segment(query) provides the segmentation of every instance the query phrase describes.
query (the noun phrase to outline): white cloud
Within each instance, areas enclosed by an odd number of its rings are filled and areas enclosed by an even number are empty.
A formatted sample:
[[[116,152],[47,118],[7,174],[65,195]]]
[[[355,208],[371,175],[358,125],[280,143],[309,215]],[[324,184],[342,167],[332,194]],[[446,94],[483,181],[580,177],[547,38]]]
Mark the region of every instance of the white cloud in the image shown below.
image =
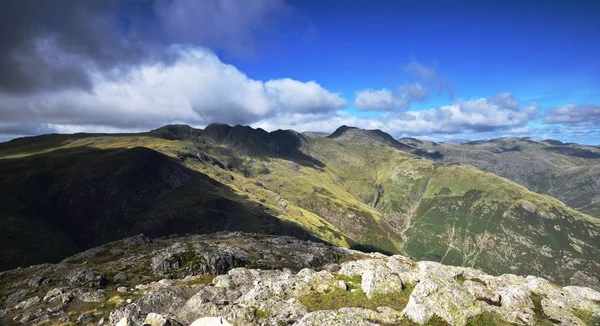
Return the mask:
[[[247,124],[284,114],[329,112],[344,107],[347,102],[337,93],[329,92],[314,81],[302,82],[287,78],[264,81],[251,79],[235,67],[221,62],[217,56],[207,49],[178,47],[179,58],[170,65],[158,63],[143,66],[129,71],[118,78],[108,78],[101,72],[92,72],[92,87],[90,91],[74,89],[41,92],[25,95],[0,94],[0,116],[3,122],[12,126],[23,125],[48,124],[52,126],[74,126],[92,125],[127,129],[152,128],[168,123],[206,124],[211,122],[240,123]]]
[[[403,85],[395,92],[385,88],[378,90],[374,90],[370,89],[357,92],[354,103],[356,107],[364,110],[383,111],[388,111],[407,108],[413,101],[417,101],[425,99],[428,94],[428,90],[418,83],[408,83]]]
[[[600,126],[600,106],[591,104],[581,105],[568,104],[561,107],[551,109],[547,111],[544,120],[545,123],[552,124],[585,125],[594,126]]]
[[[276,119],[266,119],[254,125],[270,130],[280,128],[294,129],[301,131],[318,131],[331,132],[341,125],[350,125],[368,129],[380,129],[390,133],[395,136],[404,135],[433,135],[479,133],[513,130],[520,131],[533,119],[537,116],[537,106],[531,106],[521,107],[516,99],[507,92],[493,97],[458,101],[454,104],[421,111],[408,111],[397,113],[389,112],[375,116],[354,116],[344,111],[339,111],[328,114],[312,115],[299,114],[282,116]]]

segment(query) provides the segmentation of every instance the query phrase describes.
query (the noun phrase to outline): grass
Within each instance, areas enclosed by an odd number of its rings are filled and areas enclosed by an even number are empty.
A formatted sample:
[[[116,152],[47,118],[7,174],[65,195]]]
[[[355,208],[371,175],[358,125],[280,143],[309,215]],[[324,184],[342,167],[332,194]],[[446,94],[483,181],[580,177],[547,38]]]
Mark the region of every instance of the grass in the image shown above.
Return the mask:
[[[354,140],[311,138],[303,145],[303,152],[324,164],[313,165],[285,155],[254,155],[235,146],[200,139],[168,140],[152,133],[124,135],[59,135],[19,140],[0,146],[0,155],[8,166],[19,162],[6,159],[21,157],[20,165],[7,172],[12,176],[0,183],[1,214],[8,216],[0,225],[12,239],[3,248],[15,243],[20,244],[3,252],[12,266],[42,261],[55,260],[73,252],[71,237],[60,230],[41,232],[36,230],[53,230],[41,222],[40,212],[30,211],[40,201],[52,203],[46,192],[22,187],[24,179],[36,184],[56,171],[73,177],[48,181],[67,193],[78,182],[118,161],[103,154],[98,161],[88,152],[97,149],[116,151],[137,146],[147,147],[173,158],[186,157],[182,163],[189,169],[206,174],[207,178],[195,177],[186,185],[163,194],[158,198],[139,200],[124,192],[118,202],[131,201],[133,207],[150,206],[143,214],[123,214],[128,225],[118,224],[125,231],[148,232],[176,226],[172,232],[217,231],[214,226],[253,232],[283,232],[274,221],[283,221],[332,244],[378,252],[409,254],[417,260],[436,260],[448,264],[478,267],[489,273],[540,274],[531,266],[543,266],[548,278],[557,280],[565,276],[555,257],[541,257],[539,253],[543,244],[555,251],[565,251],[583,263],[577,269],[589,271],[592,258],[600,254],[597,248],[583,246],[583,254],[570,247],[570,240],[553,231],[550,224],[535,213],[528,213],[518,208],[526,201],[535,205],[540,212],[565,216],[552,222],[559,223],[563,233],[589,244],[594,242],[586,230],[600,230],[600,223],[574,211],[553,198],[534,193],[510,181],[465,165],[442,165],[410,155],[385,144],[385,137],[367,131]],[[55,247],[38,250],[30,245],[49,241],[29,241],[38,232],[44,239],[55,238],[62,239]],[[203,153],[234,169],[223,169],[195,158]],[[38,162],[51,162],[57,159],[66,160],[61,169],[37,167]],[[506,257],[506,252],[527,252],[525,256],[497,262],[497,257]],[[113,225],[107,223],[89,235],[108,234]],[[529,248],[507,236],[507,232],[532,243]],[[28,205],[21,204],[11,193],[17,193],[28,200]],[[19,250],[40,255],[22,263],[24,257],[32,257]],[[265,223],[260,216],[271,215],[274,219]],[[71,173],[75,166],[83,166],[81,173]],[[74,198],[83,192],[74,190],[69,198]],[[487,233],[496,238],[481,241]],[[100,206],[84,216],[102,211]],[[107,239],[94,239],[94,246]],[[157,193],[166,185],[157,183]],[[61,156],[68,149],[69,155]]]
[[[376,293],[370,298],[367,297],[360,287],[362,277],[358,276],[351,277],[337,274],[336,279],[342,280],[348,285],[348,290],[344,290],[337,288],[324,293],[315,292],[300,298],[300,301],[306,306],[309,311],[330,310],[337,310],[344,307],[359,307],[374,310],[378,307],[385,306],[400,311],[405,308],[413,288],[411,285],[407,286],[403,290],[389,293]]]

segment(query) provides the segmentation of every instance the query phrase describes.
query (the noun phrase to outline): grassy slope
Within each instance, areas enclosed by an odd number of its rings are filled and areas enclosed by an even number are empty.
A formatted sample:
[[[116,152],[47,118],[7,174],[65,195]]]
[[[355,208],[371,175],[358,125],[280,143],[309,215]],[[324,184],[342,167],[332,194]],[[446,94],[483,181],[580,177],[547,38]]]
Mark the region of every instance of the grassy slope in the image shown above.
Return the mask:
[[[205,141],[166,140],[142,134],[122,136],[99,135],[71,138],[57,142],[44,141],[55,147],[122,148],[144,146],[181,160],[188,169],[199,172],[224,186],[222,191],[228,196],[268,215],[300,225],[311,233],[333,244],[389,252],[407,252],[415,258],[435,260],[450,264],[479,267],[489,272],[544,275],[560,283],[567,283],[576,271],[589,271],[588,275],[598,275],[600,267],[595,261],[600,255],[596,246],[600,229],[598,220],[578,213],[551,197],[536,194],[510,181],[468,166],[435,164],[429,160],[421,159],[376,141],[363,141],[310,137],[302,146],[302,152],[325,164],[315,166],[276,157],[250,155],[233,147]],[[194,189],[202,189],[202,184],[167,194],[171,201],[161,201],[163,210],[174,216],[173,207],[185,207],[187,200],[195,200]],[[0,145],[0,155],[16,157],[47,150],[35,142],[31,148],[21,145],[18,150],[7,150]],[[198,158],[201,153],[233,169],[227,169]],[[252,228],[257,219],[249,219],[242,229]]]
[[[474,266],[495,274],[508,273],[545,275],[557,282],[568,283],[577,271],[585,271],[595,284],[600,266],[596,261],[600,254],[597,244],[600,234],[600,220],[575,211],[554,198],[532,192],[513,182],[465,165],[439,165],[427,160],[416,158],[385,146],[356,146],[348,142],[319,138],[313,140],[314,144],[311,148],[326,165],[325,170],[333,171],[340,182],[363,203],[371,204],[397,232],[405,250],[414,258],[441,261],[448,264]],[[382,196],[376,200],[378,191]]]
[[[485,142],[462,144],[447,143],[435,144],[428,142],[416,142],[409,139],[400,139],[401,142],[405,142],[426,150],[439,151],[443,156],[436,161],[442,163],[465,163],[507,178],[527,187],[531,190],[558,198],[572,207],[582,212],[593,216],[600,217],[600,150],[596,147],[573,144],[557,144],[550,142],[537,142],[525,139],[513,138],[503,138]]]
[[[1,269],[43,262],[53,262],[86,248],[142,232],[151,235],[163,235],[173,233],[199,232],[203,233],[221,230],[240,230],[252,232],[295,235],[301,238],[312,238],[306,231],[295,223],[279,219],[262,205],[221,182],[231,178],[220,172],[210,172],[212,178],[190,166],[186,167],[173,157],[190,144],[179,141],[168,141],[142,136],[114,137],[106,136],[63,139],[60,135],[52,150],[22,147],[19,155],[8,151],[10,158],[0,158],[1,175],[0,186],[0,225],[4,231],[0,237]],[[167,154],[162,154],[138,145],[157,149]]]

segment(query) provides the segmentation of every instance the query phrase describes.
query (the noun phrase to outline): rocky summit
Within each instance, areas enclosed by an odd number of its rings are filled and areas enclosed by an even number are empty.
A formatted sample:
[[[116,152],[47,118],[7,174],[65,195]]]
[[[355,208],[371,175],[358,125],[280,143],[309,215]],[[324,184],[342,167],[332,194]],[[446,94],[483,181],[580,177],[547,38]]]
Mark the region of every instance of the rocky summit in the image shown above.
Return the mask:
[[[598,325],[600,321],[600,292],[585,287],[571,286],[562,287],[540,277],[509,275],[493,276],[473,268],[449,266],[429,261],[414,261],[402,255],[389,256],[379,253],[368,253],[285,236],[270,236],[237,232],[165,237],[151,240],[141,235],[106,244],[68,258],[57,264],[46,264],[10,270],[0,274],[0,324],[5,325],[194,325],[514,325]]]

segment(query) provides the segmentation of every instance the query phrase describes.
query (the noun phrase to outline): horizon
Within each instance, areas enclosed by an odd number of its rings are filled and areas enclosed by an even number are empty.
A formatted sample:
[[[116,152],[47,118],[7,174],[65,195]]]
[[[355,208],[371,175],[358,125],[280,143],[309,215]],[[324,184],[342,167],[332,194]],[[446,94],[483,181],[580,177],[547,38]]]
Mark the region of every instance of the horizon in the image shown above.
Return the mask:
[[[329,136],[339,129],[343,127],[368,131],[381,131],[391,136],[396,140],[407,139],[415,139],[421,141],[429,141],[437,143],[449,143],[462,144],[472,142],[484,142],[505,139],[528,139],[536,142],[553,141],[559,141],[565,145],[574,144],[596,147],[600,147],[600,144],[591,144],[572,142],[563,142],[557,139],[545,138],[535,138],[527,136],[501,136],[493,138],[466,139],[456,138],[443,140],[439,141],[428,139],[425,137],[413,137],[409,136],[401,137],[395,137],[383,130],[377,129],[367,129],[353,126],[341,125],[332,132],[328,132],[309,130],[279,129],[271,130],[266,130],[262,128],[239,124],[235,125],[219,122],[215,122],[206,126],[200,127],[195,127],[185,124],[167,124],[151,130],[124,132],[118,134],[131,134],[133,135],[148,132],[168,126],[186,126],[198,130],[203,130],[212,124],[217,124],[226,125],[232,127],[239,126],[250,127],[256,130],[259,129],[271,133],[275,131],[285,131],[290,130],[301,134],[308,133],[316,133],[323,134],[323,138]],[[5,143],[22,138],[28,138],[47,135],[111,135],[117,133],[99,132],[91,132],[79,131],[81,132],[67,133],[50,133],[35,135],[29,135],[17,137],[5,140],[0,139],[0,143]]]
[[[112,0],[99,3],[92,1],[22,1],[7,1],[0,15],[0,132],[0,143],[16,138],[51,133],[122,133],[147,131],[169,124],[186,124],[199,129],[215,121],[271,130],[286,129],[332,133],[340,125],[382,130],[396,138],[409,137],[440,142],[486,140],[507,137],[529,137],[535,140],[550,139],[589,145],[600,145],[600,43],[600,22],[594,13],[600,12],[600,3],[581,0],[546,3],[513,0],[500,3],[425,1],[417,3],[384,0],[347,2],[342,6],[333,1],[267,0],[148,1]]]

